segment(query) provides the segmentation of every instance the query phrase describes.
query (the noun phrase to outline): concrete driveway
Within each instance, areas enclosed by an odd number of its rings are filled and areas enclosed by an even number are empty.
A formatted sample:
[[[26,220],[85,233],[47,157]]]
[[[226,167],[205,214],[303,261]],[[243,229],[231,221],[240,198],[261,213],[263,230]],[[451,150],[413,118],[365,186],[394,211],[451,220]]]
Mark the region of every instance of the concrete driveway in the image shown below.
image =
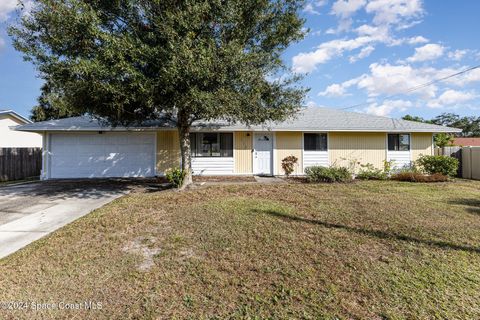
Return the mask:
[[[101,181],[95,180],[83,181],[74,180],[70,181],[50,181],[0,187],[0,258],[4,257],[59,228],[77,219],[127,193],[139,183],[126,180],[111,180]]]

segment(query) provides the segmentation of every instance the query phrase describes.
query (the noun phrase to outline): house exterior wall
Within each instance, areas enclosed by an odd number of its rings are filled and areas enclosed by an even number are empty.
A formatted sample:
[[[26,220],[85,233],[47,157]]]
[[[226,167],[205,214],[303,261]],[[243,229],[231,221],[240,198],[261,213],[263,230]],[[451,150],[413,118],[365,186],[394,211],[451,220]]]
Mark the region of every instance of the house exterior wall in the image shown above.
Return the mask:
[[[235,161],[234,174],[251,174],[253,171],[252,163],[253,136],[252,132],[234,132],[234,157]]]
[[[421,155],[433,155],[434,151],[433,144],[433,133],[411,133],[411,151],[412,161],[416,161]]]
[[[276,132],[274,142],[274,175],[284,175],[281,164],[283,159],[288,156],[292,155],[298,158],[298,162],[293,173],[291,174],[298,175],[303,174],[303,136],[302,132]]]
[[[157,139],[156,166],[157,174],[163,175],[166,170],[176,167],[180,167],[180,161],[181,157],[179,143],[179,136],[177,131],[157,131]]]
[[[383,162],[387,157],[387,133],[357,132],[328,132],[328,164],[342,166],[348,166],[350,160],[355,160],[363,164],[371,163],[379,169],[383,169]],[[273,171],[275,175],[283,175],[284,173],[281,167],[282,159],[293,154],[299,159],[298,163],[293,174],[303,175],[303,154],[303,132],[274,132]],[[157,136],[156,170],[158,174],[163,174],[167,169],[180,166],[180,155],[178,135],[177,131],[158,131]],[[233,174],[253,174],[253,132],[238,131],[234,133]],[[420,155],[433,155],[433,146],[432,133],[411,133],[411,149],[410,153],[411,161],[417,160]],[[210,158],[202,158],[199,166],[206,168],[210,166],[216,167],[224,165],[214,163],[220,159]],[[207,171],[203,174],[216,174],[213,170]]]
[[[329,143],[328,147],[330,164],[340,166],[349,166],[349,160],[355,160],[363,164],[372,163],[376,168],[383,169],[383,162],[386,158],[386,135],[385,133],[343,132],[329,132]]]
[[[42,135],[36,133],[16,131],[11,129],[10,127],[25,124],[10,116],[2,116],[0,119],[0,148],[20,148],[35,147],[42,148]]]

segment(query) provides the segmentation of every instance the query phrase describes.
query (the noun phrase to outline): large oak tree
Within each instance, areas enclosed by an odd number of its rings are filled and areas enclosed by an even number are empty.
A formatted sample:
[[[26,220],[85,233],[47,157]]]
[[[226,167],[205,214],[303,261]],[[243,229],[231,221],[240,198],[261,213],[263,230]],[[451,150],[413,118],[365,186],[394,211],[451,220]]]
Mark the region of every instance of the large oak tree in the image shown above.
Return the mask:
[[[41,77],[48,83],[48,93],[74,114],[88,114],[105,120],[114,125],[129,125],[166,116],[175,121],[179,134],[183,169],[187,171],[186,184],[191,183],[189,130],[194,121],[220,119],[248,124],[258,124],[269,120],[281,121],[295,114],[301,106],[306,90],[296,84],[299,78],[289,75],[281,56],[289,44],[303,38],[303,20],[298,13],[304,2],[296,0],[43,0],[37,0],[31,13],[10,29],[16,49],[24,53],[25,58],[35,64]]]

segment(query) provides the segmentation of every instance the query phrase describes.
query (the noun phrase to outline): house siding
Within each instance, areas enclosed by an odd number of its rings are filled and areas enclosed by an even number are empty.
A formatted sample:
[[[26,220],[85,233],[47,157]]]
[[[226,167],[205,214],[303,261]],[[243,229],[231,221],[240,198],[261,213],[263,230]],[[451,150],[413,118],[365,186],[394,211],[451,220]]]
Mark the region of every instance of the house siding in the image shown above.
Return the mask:
[[[421,155],[433,155],[434,150],[433,147],[433,137],[432,133],[411,133],[411,151],[412,161],[416,161]]]
[[[16,126],[25,124],[14,117],[7,115],[0,115],[0,148],[20,148],[35,147],[42,148],[42,135],[37,133],[17,131],[10,128]]]
[[[169,169],[180,166],[180,161],[181,157],[179,145],[179,137],[177,131],[158,131],[157,134],[157,143],[156,162],[156,166],[157,174],[162,175]]]
[[[235,163],[234,170],[235,174],[251,174],[253,171],[252,150],[253,148],[252,141],[253,134],[250,132],[234,132],[234,155]]]
[[[348,166],[350,160],[356,160],[362,164],[370,163],[379,169],[383,168],[383,161],[387,158],[386,133],[350,132],[328,132],[328,163],[340,166]],[[292,155],[296,156],[299,160],[293,174],[303,175],[304,164],[303,153],[303,132],[275,132],[274,166],[273,171],[275,175],[283,175],[284,173],[281,167],[282,158]],[[157,136],[156,168],[159,175],[163,174],[167,169],[180,166],[180,155],[178,135],[177,131],[158,131]],[[235,174],[253,174],[253,168],[253,132],[237,131],[234,135],[234,163],[230,164],[234,168],[227,171]],[[411,160],[416,161],[420,155],[433,155],[432,133],[411,133]],[[216,174],[211,169],[203,174]],[[198,163],[204,168],[205,163]],[[207,158],[201,161],[208,161]]]
[[[303,159],[302,155],[303,145],[303,136],[302,132],[276,132],[275,136],[274,167],[274,175],[284,175],[281,165],[284,158],[292,155],[298,158],[298,162],[293,173],[291,174],[299,175],[303,174]]]
[[[329,152],[329,158],[330,164],[340,166],[348,166],[350,160],[355,160],[363,164],[371,163],[377,168],[383,168],[383,162],[386,158],[386,133],[373,133],[353,132],[349,133],[331,132],[329,134],[329,144],[328,148]]]

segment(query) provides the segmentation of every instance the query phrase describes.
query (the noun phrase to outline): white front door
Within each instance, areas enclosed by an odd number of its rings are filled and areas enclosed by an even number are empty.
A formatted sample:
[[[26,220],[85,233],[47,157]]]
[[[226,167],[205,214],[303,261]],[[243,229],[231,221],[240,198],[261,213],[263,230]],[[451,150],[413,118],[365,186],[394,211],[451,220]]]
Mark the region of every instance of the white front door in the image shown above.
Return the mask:
[[[273,135],[270,133],[254,133],[254,155],[253,164],[254,174],[261,175],[273,175],[272,169],[273,147]]]

